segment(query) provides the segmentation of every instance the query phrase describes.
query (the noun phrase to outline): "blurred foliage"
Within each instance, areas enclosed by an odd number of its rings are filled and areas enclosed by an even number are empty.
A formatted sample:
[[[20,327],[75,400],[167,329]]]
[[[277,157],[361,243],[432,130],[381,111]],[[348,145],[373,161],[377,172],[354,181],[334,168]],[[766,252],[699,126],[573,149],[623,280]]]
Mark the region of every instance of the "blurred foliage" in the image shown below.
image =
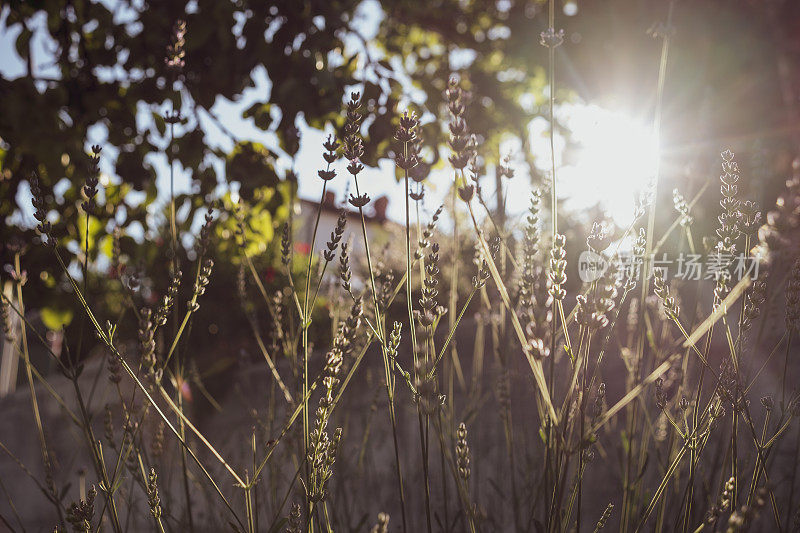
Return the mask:
[[[547,27],[546,4],[540,0],[381,0],[368,7],[381,19],[376,37],[366,36],[359,0],[204,0],[157,2],[65,0],[25,2],[13,0],[4,5],[6,32],[18,32],[14,47],[27,69],[13,80],[0,75],[0,225],[0,264],[9,264],[16,249],[28,248],[24,263],[31,275],[26,289],[30,308],[52,308],[51,322],[70,315],[52,304],[53,287],[68,290],[68,282],[53,269],[49,251],[31,245],[37,236],[21,221],[29,200],[19,189],[34,173],[39,175],[55,217],[54,230],[78,274],[83,257],[85,221],[78,207],[89,166],[87,133],[96,125],[108,131],[102,157],[116,175],[103,186],[99,206],[90,221],[90,260],[100,279],[90,284],[110,309],[121,308],[120,282],[110,268],[113,226],[121,227],[120,252],[129,274],[134,271],[149,283],[137,298],[154,301],[167,290],[169,211],[157,189],[153,157],[165,158],[171,135],[175,137],[169,157],[192,178],[192,193],[176,196],[181,246],[178,253],[187,270],[194,260],[191,236],[219,184],[235,182],[248,209],[244,220],[248,251],[265,271],[277,256],[273,239],[289,212],[287,204],[296,190],[296,177],[275,163],[282,157],[294,157],[299,149],[298,119],[315,128],[343,128],[342,101],[351,87],[360,89],[369,118],[364,122],[365,165],[390,155],[398,112],[410,107],[422,115],[426,162],[440,165],[438,149],[447,137],[443,92],[453,73],[474,96],[466,115],[484,161],[493,162],[506,135],[524,139],[522,152],[534,180],[539,180],[528,145],[527,127],[533,118],[546,114],[546,49],[538,44],[539,33]],[[665,128],[697,151],[671,151],[666,157],[693,163],[698,149],[714,160],[718,145],[707,138],[733,132],[746,142],[754,132],[797,117],[798,41],[793,25],[800,19],[798,3],[772,0],[767,7],[754,0],[714,1],[692,4],[677,2],[673,56],[678,67],[668,75]],[[667,15],[663,0],[584,1],[575,18],[558,15],[558,26],[566,29],[566,42],[558,49],[560,101],[576,93],[601,101],[602,91],[651,106],[660,46],[645,30]],[[219,98],[234,101],[252,86],[259,68],[268,74],[271,90],[242,112],[258,129],[276,134],[276,147],[233,137],[229,153],[211,142],[201,124],[221,126],[212,109]],[[236,273],[235,219],[231,197],[222,197],[216,256],[228,275]],[[164,62],[178,20],[186,20],[184,67],[177,71]],[[768,180],[781,171],[775,163],[752,173]],[[33,43],[43,32],[49,58],[35,54]],[[172,125],[166,113],[180,109],[181,119]],[[784,126],[782,141],[797,134],[793,126]],[[207,297],[233,298],[227,289]],[[738,153],[756,147],[733,145]]]
[[[135,298],[151,304],[166,291],[170,251],[169,208],[162,203],[166,191],[158,191],[153,156],[167,158],[191,177],[193,193],[175,197],[181,243],[178,254],[185,271],[193,261],[192,233],[219,183],[235,182],[248,210],[244,220],[248,254],[256,257],[260,268],[268,268],[275,256],[271,240],[288,214],[287,204],[296,189],[296,178],[275,165],[279,157],[293,157],[299,149],[298,117],[312,127],[343,127],[342,100],[351,87],[359,87],[370,119],[365,123],[365,163],[373,165],[390,154],[398,107],[409,87],[400,82],[406,69],[412,72],[411,84],[425,96],[403,104],[443,116],[441,93],[450,75],[449,54],[460,43],[451,30],[415,25],[413,18],[426,18],[415,3],[383,1],[384,15],[377,38],[367,46],[357,14],[358,0],[294,1],[95,2],[79,0],[51,2],[10,2],[4,7],[6,31],[17,32],[15,50],[26,66],[24,74],[12,79],[0,77],[0,217],[6,221],[0,231],[0,263],[9,265],[16,250],[25,249],[24,267],[43,276],[32,276],[26,288],[29,308],[46,308],[51,328],[81,314],[60,308],[56,288],[68,290],[69,282],[52,267],[48,251],[32,244],[38,241],[23,213],[29,212],[28,195],[18,191],[34,173],[40,178],[63,253],[79,279],[84,261],[86,218],[79,208],[82,186],[89,172],[89,130],[98,126],[107,131],[102,158],[115,175],[102,185],[97,210],[89,219],[89,252],[91,297],[104,299],[108,311],[122,311],[122,282],[134,277],[143,283]],[[522,79],[502,80],[496,75],[512,63],[521,69],[524,59],[510,57],[522,43],[492,38],[478,51],[481,58],[470,67],[469,86],[485,98],[471,116],[487,156],[496,151],[498,134],[508,130],[519,136],[531,114],[523,113],[516,98],[523,92],[542,89],[541,69],[522,69]],[[212,143],[201,125],[209,120],[220,126],[211,107],[220,98],[234,100],[255,84],[254,72],[263,67],[272,84],[269,93],[242,112],[257,128],[276,134],[277,147],[235,138],[228,153]],[[442,3],[438,16],[443,23],[452,19],[445,13],[455,8],[470,32],[504,26],[507,14],[489,5]],[[234,205],[228,195],[220,200],[217,259],[236,267]],[[184,66],[172,69],[165,60],[178,20],[186,21]],[[445,132],[439,122],[428,120],[423,130],[427,146],[441,145]],[[124,272],[112,269],[113,228],[120,227],[119,253]],[[35,41],[43,41],[48,57],[43,57]],[[171,110],[180,110],[180,118],[171,122]]]

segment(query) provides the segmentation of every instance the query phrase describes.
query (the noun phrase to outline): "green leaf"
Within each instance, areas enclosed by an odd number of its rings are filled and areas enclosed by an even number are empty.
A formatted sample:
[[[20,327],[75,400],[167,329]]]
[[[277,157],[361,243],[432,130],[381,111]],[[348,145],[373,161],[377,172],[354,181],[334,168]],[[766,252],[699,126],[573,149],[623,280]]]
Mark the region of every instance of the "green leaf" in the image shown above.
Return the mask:
[[[45,326],[50,330],[59,330],[71,323],[74,315],[73,311],[69,309],[57,309],[50,307],[45,307],[40,312],[40,317]]]
[[[160,114],[152,111],[152,117],[154,121],[156,128],[161,136],[164,136],[166,131],[166,123],[164,117]]]

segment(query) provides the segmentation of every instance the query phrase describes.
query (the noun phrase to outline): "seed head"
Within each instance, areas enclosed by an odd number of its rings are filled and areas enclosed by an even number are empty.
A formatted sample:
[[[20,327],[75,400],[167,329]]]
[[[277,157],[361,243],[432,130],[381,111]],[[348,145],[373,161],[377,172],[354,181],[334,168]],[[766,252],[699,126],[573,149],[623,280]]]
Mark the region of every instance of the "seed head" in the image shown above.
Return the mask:
[[[458,471],[460,476],[465,483],[469,480],[471,474],[470,463],[470,450],[467,441],[467,430],[465,425],[462,421],[459,425],[457,432],[457,438],[456,451]]]

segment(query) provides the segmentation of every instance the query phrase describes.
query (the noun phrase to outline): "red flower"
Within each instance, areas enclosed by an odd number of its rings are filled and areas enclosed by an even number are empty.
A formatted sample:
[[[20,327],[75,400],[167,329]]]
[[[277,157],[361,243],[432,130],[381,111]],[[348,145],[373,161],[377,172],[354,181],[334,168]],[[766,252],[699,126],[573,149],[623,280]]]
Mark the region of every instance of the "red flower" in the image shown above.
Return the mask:
[[[180,386],[180,393],[183,398],[187,403],[191,403],[193,400],[192,390],[190,384],[185,381],[181,381]]]
[[[271,283],[275,278],[276,272],[274,268],[272,267],[268,267],[265,271],[263,277],[264,281],[267,283]]]
[[[294,247],[296,253],[306,255],[310,253],[311,249],[311,247],[309,243],[303,242],[296,242]]]

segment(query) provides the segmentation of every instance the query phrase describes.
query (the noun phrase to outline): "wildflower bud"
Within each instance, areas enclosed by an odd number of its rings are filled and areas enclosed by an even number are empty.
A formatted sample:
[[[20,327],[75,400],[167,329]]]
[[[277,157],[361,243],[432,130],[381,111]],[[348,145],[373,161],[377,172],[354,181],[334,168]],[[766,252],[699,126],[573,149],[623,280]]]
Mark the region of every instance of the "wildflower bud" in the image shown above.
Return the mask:
[[[459,196],[464,202],[469,203],[472,199],[474,195],[475,189],[473,185],[469,184],[470,185],[465,185],[458,188],[458,192]]]
[[[358,196],[350,195],[349,203],[355,207],[360,209],[369,203],[370,199],[368,195],[365,193]]]
[[[14,330],[9,309],[9,304],[4,295],[0,294],[0,319],[2,319],[2,324],[5,340],[10,343],[13,342],[14,334]]]
[[[281,245],[282,255],[282,261],[284,265],[288,265],[291,260],[291,240],[290,227],[288,222],[283,225]]]
[[[299,503],[293,502],[291,506],[290,512],[287,518],[287,526],[286,533],[302,533],[303,530],[301,520],[302,520],[301,507]]]
[[[664,382],[662,378],[658,378],[655,382],[655,399],[656,405],[661,411],[665,408],[667,400],[666,394],[663,389],[663,384]]]
[[[369,533],[388,533],[388,524],[390,519],[389,514],[382,512],[378,514],[377,523],[373,527]]]
[[[609,227],[605,224],[594,222],[590,234],[587,238],[587,245],[593,250],[598,253],[603,252],[611,244],[612,236]]]
[[[564,39],[565,33],[563,29],[556,30],[551,27],[546,30],[540,33],[540,45],[550,48],[554,48],[562,44]]]
[[[318,176],[325,181],[329,181],[333,179],[336,175],[336,172],[333,170],[319,170],[318,172]]]
[[[66,520],[70,523],[75,531],[92,531],[92,523],[94,516],[94,502],[97,492],[93,484],[86,496],[86,500],[80,500],[71,504],[67,510]]]
[[[689,406],[689,401],[684,395],[679,402],[679,408],[683,411],[684,411],[688,410]]]
[[[173,27],[170,44],[167,48],[167,53],[165,58],[165,62],[168,68],[178,71],[182,70],[185,65],[185,52],[184,48],[185,44],[186,22],[182,20],[178,20]]]
[[[654,292],[662,302],[666,315],[671,319],[678,322],[680,309],[675,298],[670,295],[669,287],[667,285],[663,277],[663,272],[660,270],[655,270],[653,278],[654,280]]]
[[[774,407],[774,402],[771,396],[766,396],[761,398],[761,402],[764,407],[767,411],[771,411]]]
[[[161,509],[157,481],[157,476],[155,469],[151,468],[149,473],[147,487],[148,503],[152,516],[157,519],[161,517]]]
[[[349,255],[348,250],[349,244],[346,242],[342,244],[340,258],[340,278],[342,282],[342,286],[346,292],[350,292],[351,288],[351,270],[349,264]]]
[[[594,531],[597,533],[605,527],[608,520],[614,507],[613,503],[609,503],[606,507],[596,525]]]
[[[333,136],[329,134],[327,140],[322,144],[326,151],[323,155],[324,158],[329,165],[335,162],[339,158],[337,151],[339,144]]]

